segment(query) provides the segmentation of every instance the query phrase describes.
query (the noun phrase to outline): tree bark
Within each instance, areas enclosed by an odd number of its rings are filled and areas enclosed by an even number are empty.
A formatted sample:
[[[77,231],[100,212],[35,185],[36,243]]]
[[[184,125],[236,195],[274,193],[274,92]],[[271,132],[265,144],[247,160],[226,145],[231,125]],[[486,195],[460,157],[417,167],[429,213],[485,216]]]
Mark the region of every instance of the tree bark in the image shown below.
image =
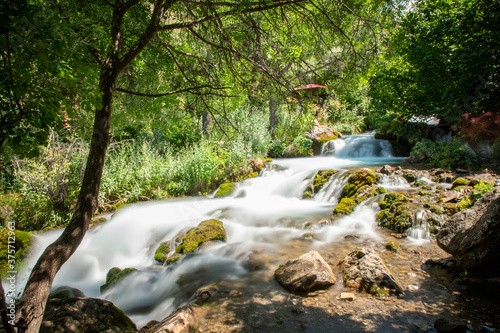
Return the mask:
[[[278,112],[277,114],[278,109],[278,105],[277,101],[273,98],[272,97],[269,101],[269,131],[272,135],[273,134],[278,124]]]
[[[74,214],[70,222],[61,235],[56,241],[46,248],[33,269],[29,278],[18,306],[16,326],[19,332],[25,332],[34,333],[38,332],[42,322],[47,299],[54,279],[58,271],[77,249],[87,231],[90,221],[97,206],[99,190],[109,138],[111,111],[113,97],[118,71],[104,67],[101,71],[100,89],[102,93],[102,108],[96,111],[94,122],[92,140],[84,176]]]

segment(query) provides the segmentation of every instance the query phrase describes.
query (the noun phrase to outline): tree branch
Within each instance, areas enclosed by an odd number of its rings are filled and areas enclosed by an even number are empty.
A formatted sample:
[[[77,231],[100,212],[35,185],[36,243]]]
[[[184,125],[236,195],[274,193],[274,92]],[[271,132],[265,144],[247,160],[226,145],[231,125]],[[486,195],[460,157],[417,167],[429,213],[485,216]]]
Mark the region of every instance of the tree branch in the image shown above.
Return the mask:
[[[258,7],[247,8],[242,10],[238,9],[231,10],[206,16],[187,22],[183,22],[170,24],[160,27],[158,31],[174,30],[178,29],[189,28],[205,22],[213,20],[219,18],[236,14],[245,14],[264,11],[271,9],[280,7],[291,4],[296,4],[310,0],[292,0],[284,1],[274,0],[273,4],[263,6],[259,5]]]
[[[89,45],[87,47],[89,52],[94,60],[98,63],[100,67],[104,66],[104,60],[101,56],[97,49]]]
[[[230,89],[230,87],[213,87],[209,85],[202,85],[204,86],[199,86],[191,87],[179,90],[171,91],[166,93],[154,94],[136,92],[120,88],[116,88],[116,91],[129,94],[131,95],[145,97],[153,97],[151,98],[168,96],[181,93],[188,92],[195,90],[198,90],[206,88],[214,90],[219,90]]]

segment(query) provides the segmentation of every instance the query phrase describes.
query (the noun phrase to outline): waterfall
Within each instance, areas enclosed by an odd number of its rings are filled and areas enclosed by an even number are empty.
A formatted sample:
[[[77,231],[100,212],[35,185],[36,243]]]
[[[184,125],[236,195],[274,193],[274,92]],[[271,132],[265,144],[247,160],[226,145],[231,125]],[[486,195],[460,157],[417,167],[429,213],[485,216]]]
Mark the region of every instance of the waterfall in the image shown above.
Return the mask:
[[[363,135],[354,135],[346,136],[325,143],[321,148],[322,155],[333,156],[344,159],[355,158],[391,157],[395,157],[392,148],[390,141],[375,139],[373,134],[365,134]]]
[[[151,320],[161,320],[178,307],[190,302],[197,288],[225,279],[244,278],[246,273],[245,264],[249,254],[256,248],[274,251],[285,249],[289,242],[304,238],[304,225],[315,225],[309,232],[315,236],[310,245],[311,249],[322,244],[340,242],[346,234],[356,233],[363,239],[379,239],[375,220],[378,206],[374,198],[362,203],[349,215],[329,222],[345,182],[348,168],[402,162],[401,158],[394,158],[390,145],[387,141],[374,139],[372,135],[357,135],[331,141],[324,148],[334,144],[334,153],[312,158],[277,159],[257,177],[239,183],[233,195],[225,198],[201,197],[197,198],[155,201],[130,205],[119,209],[108,222],[90,230],[75,253],[61,269],[54,280],[53,288],[68,286],[80,289],[89,297],[102,297],[112,301],[129,315],[139,327]],[[209,218],[215,218],[222,221],[227,234],[227,241],[204,246],[196,253],[184,256],[178,264],[163,267],[154,261],[154,253],[160,242],[171,240],[181,233]],[[18,290],[22,291],[27,276],[44,248],[58,236],[61,231],[37,234],[32,258],[26,265],[20,277]],[[301,200],[304,188],[317,171],[322,169],[334,169],[340,171],[328,181],[312,200]],[[125,268],[132,267],[138,270],[125,277],[120,283],[101,294],[100,287],[105,281],[107,271],[113,267]],[[401,182],[398,186],[407,186]]]

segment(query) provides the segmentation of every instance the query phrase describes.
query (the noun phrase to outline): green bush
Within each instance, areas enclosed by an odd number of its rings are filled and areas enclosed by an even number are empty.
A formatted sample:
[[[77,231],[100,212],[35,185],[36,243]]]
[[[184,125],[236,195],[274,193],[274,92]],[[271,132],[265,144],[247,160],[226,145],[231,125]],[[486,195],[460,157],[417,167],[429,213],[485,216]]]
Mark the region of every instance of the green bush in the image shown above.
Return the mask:
[[[461,139],[456,137],[449,143],[442,143],[423,140],[417,143],[411,151],[410,158],[414,157],[417,155],[424,157],[425,161],[434,167],[449,168],[470,168],[479,166],[477,160],[475,152]]]

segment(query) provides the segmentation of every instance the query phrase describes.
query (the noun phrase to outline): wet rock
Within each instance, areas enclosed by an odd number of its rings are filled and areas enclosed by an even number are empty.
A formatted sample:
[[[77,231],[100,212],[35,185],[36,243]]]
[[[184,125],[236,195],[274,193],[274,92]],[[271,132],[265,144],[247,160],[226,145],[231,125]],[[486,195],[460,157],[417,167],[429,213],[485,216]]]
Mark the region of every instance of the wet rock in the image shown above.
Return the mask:
[[[137,332],[136,326],[125,314],[112,303],[104,299],[86,298],[79,297],[77,298],[53,298],[48,300],[43,322],[39,332],[62,333],[72,332],[79,333],[110,332]]]
[[[393,252],[398,252],[400,247],[400,246],[397,242],[389,241],[389,242],[385,244],[385,248]]]
[[[379,173],[386,175],[390,175],[394,172],[394,168],[389,165],[384,165],[379,171]]]
[[[182,242],[176,249],[177,253],[183,254],[181,253],[193,252],[204,242],[216,240],[225,241],[226,237],[226,233],[223,227],[223,223],[221,221],[214,219],[209,219],[201,222],[197,227],[193,228],[187,232],[187,234],[183,237]]]
[[[360,238],[360,236],[356,234],[347,234],[349,235],[345,235],[344,238],[345,239],[347,240],[358,239]]]
[[[491,192],[487,193],[480,199],[476,203],[473,207],[462,211],[454,215],[443,225],[436,238],[438,246],[447,252],[453,255],[457,260],[457,267],[461,270],[466,270],[471,274],[477,275],[500,276],[500,267],[497,262],[500,262],[500,187],[496,187]]]
[[[323,219],[325,220],[322,220],[318,222],[321,227],[327,226],[332,224],[331,220],[327,219]]]
[[[449,272],[454,272],[456,267],[456,259],[452,257],[447,257],[449,258],[435,259],[429,259],[425,261],[422,265],[422,269],[435,268],[440,268],[444,269]]]
[[[454,190],[450,190],[450,191],[443,192],[439,197],[441,202],[446,203],[450,202],[454,203],[458,202],[461,197],[462,197],[462,193],[459,192]]]
[[[100,289],[101,293],[103,293],[107,290],[115,285],[122,279],[128,275],[132,273],[137,271],[137,269],[133,268],[126,268],[122,270],[122,269],[115,267],[113,267],[108,271],[105,284],[101,285]]]
[[[352,293],[342,292],[340,295],[339,299],[344,300],[352,301],[356,299],[355,295],[353,294],[355,293]]]
[[[165,263],[170,264],[176,262],[181,256],[180,254],[176,253],[176,242],[172,240],[173,241],[169,241],[161,242],[160,244],[155,252],[155,254],[154,259],[158,262],[163,264]]]
[[[317,251],[312,251],[298,258],[290,260],[284,265],[279,267],[274,274],[274,278],[288,291],[296,293],[306,293],[318,290],[326,289],[333,285],[336,281],[336,279],[331,268],[320,255]]]
[[[158,324],[151,328],[150,333],[185,333],[189,332],[195,320],[195,312],[198,306],[194,305],[187,305],[177,310]]]
[[[249,272],[250,271],[266,270],[271,268],[272,257],[268,254],[264,253],[253,253],[248,256],[247,264]]]
[[[366,248],[361,248],[353,251],[349,254],[339,264],[343,274],[344,283],[346,287],[370,293],[376,295],[397,295],[404,294],[403,289],[390,272],[378,254],[374,250]]]
[[[309,133],[306,133],[306,137],[312,141],[312,147],[314,155],[318,155],[321,153],[321,149],[322,145],[328,141],[338,139],[336,138],[343,137],[341,133],[330,128],[329,127],[320,125],[317,122],[315,126]]]
[[[352,213],[358,204],[366,200],[371,197],[381,194],[386,193],[386,189],[374,185],[380,180],[381,176],[376,172],[366,168],[363,168],[350,175],[348,180],[342,191],[340,203],[333,209],[333,217],[348,215]]]
[[[198,305],[202,305],[208,301],[208,300],[216,295],[218,291],[217,287],[214,285],[209,286],[203,287],[197,290],[195,294],[196,302]]]
[[[151,328],[152,328],[156,325],[160,323],[159,321],[155,320],[151,320],[144,326],[138,331],[141,333],[149,333]]]
[[[434,328],[440,333],[464,333],[468,332],[468,328],[466,324],[453,322],[446,319],[440,318],[436,320],[434,324]]]
[[[84,293],[81,290],[67,286],[61,286],[49,295],[49,298],[70,298],[81,297],[85,297]]]

